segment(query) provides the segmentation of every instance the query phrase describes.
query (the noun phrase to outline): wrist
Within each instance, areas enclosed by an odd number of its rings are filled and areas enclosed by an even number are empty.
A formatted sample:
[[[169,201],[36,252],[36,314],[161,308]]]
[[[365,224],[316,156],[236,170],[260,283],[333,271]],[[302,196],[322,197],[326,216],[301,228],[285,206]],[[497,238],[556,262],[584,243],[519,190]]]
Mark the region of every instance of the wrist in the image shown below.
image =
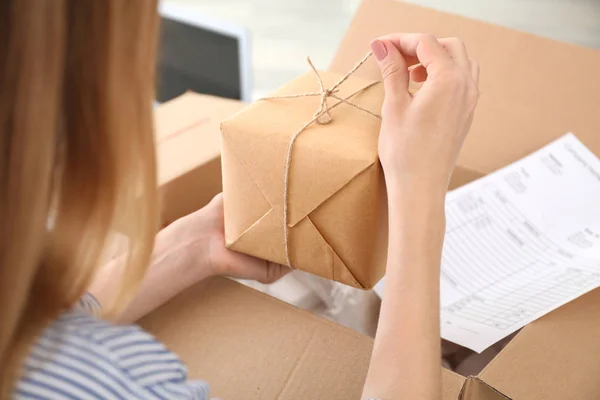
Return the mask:
[[[385,180],[390,208],[395,207],[406,207],[411,209],[414,207],[421,209],[435,209],[444,208],[447,189],[447,184],[435,179],[422,179],[412,176],[400,176],[396,175],[392,176],[386,175]]]
[[[152,264],[169,270],[174,279],[181,281],[182,284],[190,286],[197,282],[210,277],[216,273],[212,270],[207,247],[207,241],[188,235],[183,228],[176,225],[178,221],[163,230],[158,235]]]
[[[407,250],[420,252],[423,247],[431,250],[442,246],[446,227],[445,208],[445,190],[436,185],[431,186],[424,182],[412,182],[405,180],[401,183],[388,184],[388,204],[389,234],[390,246],[399,246]]]
[[[448,180],[434,175],[424,175],[402,174],[393,172],[391,173],[385,173],[385,181],[389,197],[396,196],[401,197],[404,199],[412,199],[417,198],[421,201],[426,201],[432,205],[445,203],[446,197],[446,193],[448,189]]]

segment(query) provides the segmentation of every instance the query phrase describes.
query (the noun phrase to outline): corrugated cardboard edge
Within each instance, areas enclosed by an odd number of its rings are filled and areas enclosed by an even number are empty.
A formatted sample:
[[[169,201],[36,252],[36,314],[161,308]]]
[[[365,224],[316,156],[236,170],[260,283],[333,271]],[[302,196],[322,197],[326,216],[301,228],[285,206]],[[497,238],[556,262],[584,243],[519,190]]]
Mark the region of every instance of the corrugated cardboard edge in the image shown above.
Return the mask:
[[[459,395],[458,400],[512,400],[512,399],[503,394],[479,378],[474,376],[469,376],[466,380]]]

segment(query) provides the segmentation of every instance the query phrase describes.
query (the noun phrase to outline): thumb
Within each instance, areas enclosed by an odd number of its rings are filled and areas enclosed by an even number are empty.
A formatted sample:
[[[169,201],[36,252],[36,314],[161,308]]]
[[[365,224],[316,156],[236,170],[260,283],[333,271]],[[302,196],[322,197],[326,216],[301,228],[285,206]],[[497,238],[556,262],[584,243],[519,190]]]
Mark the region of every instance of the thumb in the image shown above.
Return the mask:
[[[403,101],[407,101],[411,98],[408,91],[409,81],[409,73],[407,64],[405,59],[396,46],[391,41],[377,39],[371,42],[371,48],[378,62],[381,72],[386,96],[386,100]]]

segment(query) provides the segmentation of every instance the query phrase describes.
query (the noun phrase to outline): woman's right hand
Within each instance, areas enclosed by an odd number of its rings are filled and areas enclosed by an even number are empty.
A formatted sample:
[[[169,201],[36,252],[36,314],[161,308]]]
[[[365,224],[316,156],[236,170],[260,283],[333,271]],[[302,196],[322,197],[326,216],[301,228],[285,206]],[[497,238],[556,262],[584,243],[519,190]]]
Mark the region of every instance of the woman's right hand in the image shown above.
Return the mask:
[[[479,65],[469,57],[463,42],[456,38],[436,39],[433,35],[421,34],[393,34],[376,39],[370,44],[381,69],[385,90],[385,99],[382,111],[382,125],[380,135],[379,152],[388,187],[400,187],[404,193],[425,190],[427,195],[445,195],[451,175],[453,171],[463,142],[470,128],[478,98]],[[413,81],[424,82],[418,93],[411,94],[408,89],[410,77]],[[421,63],[410,72],[409,66]]]
[[[379,153],[387,184],[389,207],[389,239],[383,298],[378,327],[370,366],[363,393],[364,398],[440,400],[442,396],[440,364],[440,273],[443,241],[445,229],[444,203],[447,187],[463,142],[470,127],[478,97],[477,85],[479,70],[477,64],[469,58],[463,43],[457,39],[437,39],[430,35],[396,34],[379,38],[372,43],[372,49],[379,62],[384,81],[385,95],[379,144]],[[417,81],[424,81],[420,90],[414,95],[408,92],[410,77]],[[409,65],[421,64],[409,72]]]

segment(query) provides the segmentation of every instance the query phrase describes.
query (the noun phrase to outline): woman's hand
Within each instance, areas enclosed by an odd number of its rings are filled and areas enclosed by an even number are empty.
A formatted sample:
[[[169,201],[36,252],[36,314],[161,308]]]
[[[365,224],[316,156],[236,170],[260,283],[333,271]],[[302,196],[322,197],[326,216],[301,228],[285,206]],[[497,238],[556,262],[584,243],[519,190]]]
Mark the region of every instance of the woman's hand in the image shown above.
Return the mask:
[[[430,35],[412,34],[397,34],[379,38],[372,43],[372,49],[378,60],[384,81],[385,97],[382,113],[379,152],[386,179],[389,208],[389,234],[388,255],[382,305],[371,362],[363,393],[364,398],[440,400],[442,396],[440,367],[441,362],[439,309],[440,269],[445,226],[444,203],[447,187],[461,147],[471,124],[478,96],[477,84],[479,71],[477,63],[469,58],[464,44],[458,39],[437,39]],[[408,89],[410,79],[424,82],[417,94],[411,94]],[[409,71],[409,65],[420,65]]]
[[[382,124],[379,151],[388,186],[400,185],[409,190],[424,187],[436,194],[444,195],[462,145],[471,125],[478,98],[479,67],[475,61],[469,58],[464,43],[456,38],[436,39],[433,35],[417,34],[396,34],[379,38],[372,43],[372,48],[381,68],[386,93],[382,113]],[[408,89],[410,79],[424,83],[417,93],[411,94]],[[418,66],[409,72],[409,66]]]
[[[243,279],[249,279],[271,284],[289,272],[289,268],[284,266],[245,255],[230,250],[225,247],[224,230],[223,197],[220,193],[205,207],[189,215],[178,220],[165,229],[159,236],[159,240],[166,240],[171,248],[176,247],[181,252],[191,274],[197,274],[200,280],[204,276],[221,275]],[[157,243],[157,247],[163,247],[163,243]]]
[[[134,322],[195,284],[211,276],[218,275],[225,275],[237,278],[257,280],[264,283],[272,283],[289,272],[289,268],[230,251],[225,246],[222,196],[218,195],[206,207],[176,221],[160,232],[156,238],[152,261],[137,293],[126,309],[117,316],[116,320],[123,323]],[[98,272],[89,290],[104,305],[110,304],[120,286],[122,273],[125,266],[126,255],[114,259]]]

